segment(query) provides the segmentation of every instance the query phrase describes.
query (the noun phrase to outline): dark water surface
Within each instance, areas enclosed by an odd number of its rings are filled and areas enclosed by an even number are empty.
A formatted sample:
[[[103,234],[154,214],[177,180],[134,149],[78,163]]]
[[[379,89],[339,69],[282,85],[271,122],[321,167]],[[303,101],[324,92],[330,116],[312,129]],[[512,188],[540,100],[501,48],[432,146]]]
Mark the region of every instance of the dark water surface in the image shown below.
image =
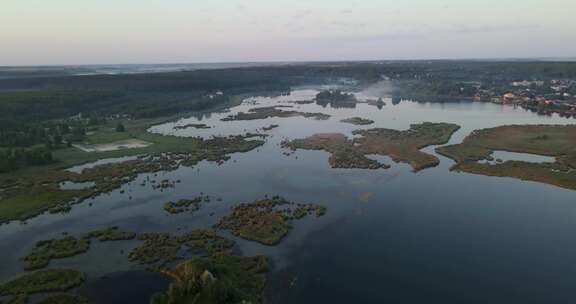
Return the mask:
[[[152,132],[185,136],[202,136],[239,134],[256,131],[273,123],[281,126],[266,133],[271,135],[264,146],[251,152],[233,154],[232,159],[221,165],[204,161],[194,168],[183,168],[170,172],[140,175],[137,180],[113,192],[75,206],[68,215],[43,215],[31,220],[25,225],[18,223],[0,226],[1,280],[12,277],[22,271],[17,259],[31,249],[35,241],[57,236],[64,232],[78,233],[114,225],[130,230],[178,232],[197,227],[209,227],[235,203],[278,194],[294,201],[323,203],[329,208],[326,217],[297,222],[293,231],[279,246],[270,247],[239,240],[240,248],[245,255],[265,254],[271,258],[273,265],[266,295],[271,303],[571,303],[576,297],[576,192],[534,182],[450,172],[452,161],[439,155],[440,166],[415,173],[405,164],[394,164],[386,156],[376,158],[393,165],[389,170],[340,170],[328,168],[328,153],[320,151],[299,151],[287,157],[279,144],[284,139],[299,138],[322,132],[340,132],[350,135],[352,130],[379,127],[406,129],[410,124],[427,121],[456,123],[462,126],[449,142],[458,144],[471,130],[508,124],[568,124],[574,121],[558,117],[544,117],[519,109],[484,103],[420,103],[404,101],[394,106],[388,98],[382,110],[361,102],[354,108],[322,107],[314,104],[296,105],[289,101],[312,99],[317,90],[301,89],[289,96],[251,99],[227,113],[217,113],[201,119],[191,118],[150,128]],[[125,254],[135,243],[98,244],[87,254],[56,262],[50,265],[76,267],[88,273],[89,286],[97,286],[100,276],[119,271],[136,271],[137,267],[128,263]],[[239,111],[278,103],[292,105],[299,111],[328,113],[332,119],[324,121],[295,117],[248,121],[221,122],[220,118]],[[197,195],[201,192],[223,198],[222,202],[213,201],[194,214],[167,215],[162,208],[163,202]],[[158,190],[138,185],[147,178],[181,180],[174,189]],[[338,122],[353,115],[371,119],[377,123],[367,126],[356,126]],[[127,294],[133,294],[134,286],[144,286],[140,299],[144,299],[152,288],[144,280],[126,288]],[[214,128],[174,130],[173,126],[203,122]],[[141,303],[129,297],[100,295],[112,303]],[[128,284],[140,281],[137,277],[121,280]],[[433,153],[433,146],[423,150]]]

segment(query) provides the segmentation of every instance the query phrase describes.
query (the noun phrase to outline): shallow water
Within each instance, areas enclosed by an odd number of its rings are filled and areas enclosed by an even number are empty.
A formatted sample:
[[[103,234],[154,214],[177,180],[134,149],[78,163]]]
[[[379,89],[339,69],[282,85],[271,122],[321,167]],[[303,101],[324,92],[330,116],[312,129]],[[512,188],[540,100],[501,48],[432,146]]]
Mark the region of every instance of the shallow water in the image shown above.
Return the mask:
[[[78,182],[66,181],[64,182],[63,182],[59,185],[60,189],[67,190],[78,190],[90,188],[96,185],[96,183],[94,182]]]
[[[525,153],[521,153],[504,151],[494,151],[491,156],[492,156],[493,160],[487,160],[482,162],[493,164],[500,162],[509,161],[519,161],[537,163],[541,163],[545,162],[552,163],[556,161],[555,157]]]
[[[85,164],[74,166],[70,168],[66,170],[72,172],[76,173],[80,173],[85,169],[93,168],[100,165],[109,164],[115,164],[137,159],[137,156],[127,156],[123,157],[102,159],[101,159],[97,161]]]
[[[316,89],[295,90],[290,96],[253,98],[225,113],[216,113],[200,118],[188,118],[150,128],[151,132],[182,136],[232,135],[253,132],[269,134],[265,145],[250,152],[233,154],[230,160],[221,165],[203,161],[195,167],[154,174],[142,174],[134,181],[113,192],[75,206],[68,215],[46,214],[30,220],[24,225],[16,223],[0,226],[0,250],[4,266],[0,268],[0,279],[6,279],[22,271],[17,259],[30,249],[37,240],[55,237],[64,232],[78,233],[114,225],[126,230],[179,232],[196,227],[210,227],[236,203],[278,194],[294,201],[324,203],[329,209],[325,217],[297,222],[295,228],[279,246],[271,247],[236,239],[245,255],[266,254],[273,262],[267,296],[271,303],[409,303],[432,302],[461,303],[563,303],[576,296],[576,192],[534,182],[450,172],[451,160],[440,156],[440,166],[413,173],[409,165],[393,163],[388,157],[375,156],[380,161],[393,165],[389,170],[330,169],[327,153],[320,151],[299,151],[287,156],[279,145],[282,140],[300,138],[317,133],[340,132],[350,136],[353,130],[378,127],[405,129],[411,124],[428,121],[456,123],[462,126],[449,143],[459,143],[472,130],[508,124],[567,124],[575,121],[555,116],[543,116],[506,106],[475,102],[423,103],[403,101],[395,106],[389,98],[382,109],[361,102],[354,108],[323,107],[315,104],[295,104],[290,101],[313,99]],[[114,244],[103,243],[84,255],[53,263],[76,267],[87,272],[91,281],[111,272],[136,270]],[[333,116],[328,120],[316,120],[299,117],[223,122],[220,118],[256,107],[276,105],[292,106],[296,111],[325,113]],[[164,202],[197,195],[202,192],[222,199],[221,203],[214,200],[195,214],[168,215],[161,207]],[[139,185],[147,179],[182,180],[174,188],[161,190]],[[371,119],[376,123],[366,126],[356,126],[339,121],[355,116]],[[210,129],[173,129],[175,125],[202,123],[214,127]],[[264,132],[261,128],[278,123],[278,128]],[[365,91],[361,96],[380,98]],[[433,146],[423,150],[434,154]],[[125,252],[134,244],[125,244]]]

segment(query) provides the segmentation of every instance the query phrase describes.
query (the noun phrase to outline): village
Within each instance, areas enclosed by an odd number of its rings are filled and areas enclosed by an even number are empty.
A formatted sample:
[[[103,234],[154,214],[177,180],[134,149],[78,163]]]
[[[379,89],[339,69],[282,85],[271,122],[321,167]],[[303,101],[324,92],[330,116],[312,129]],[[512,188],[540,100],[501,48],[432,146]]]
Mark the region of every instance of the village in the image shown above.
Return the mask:
[[[516,105],[529,110],[543,114],[549,114],[556,113],[561,116],[572,117],[576,117],[576,80],[568,79],[557,79],[549,81],[533,80],[520,80],[511,82],[506,88],[506,93],[500,94],[492,89],[479,89],[477,94],[475,95],[474,100],[481,101],[488,101],[499,104],[507,104]]]

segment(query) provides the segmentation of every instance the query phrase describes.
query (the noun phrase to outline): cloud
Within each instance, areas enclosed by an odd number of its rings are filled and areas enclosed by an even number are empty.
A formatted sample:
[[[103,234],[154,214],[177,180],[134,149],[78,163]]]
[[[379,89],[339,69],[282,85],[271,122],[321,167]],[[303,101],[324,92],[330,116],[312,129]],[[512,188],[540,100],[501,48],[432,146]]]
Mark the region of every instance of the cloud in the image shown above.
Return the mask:
[[[347,29],[352,29],[363,28],[367,27],[367,24],[365,23],[357,22],[353,22],[336,20],[329,23],[331,24],[331,25],[342,28]]]
[[[540,26],[528,24],[490,25],[478,25],[474,26],[457,24],[446,27],[435,27],[424,24],[417,27],[411,27],[392,29],[378,33],[367,35],[340,35],[336,37],[316,37],[314,40],[330,43],[346,42],[351,43],[380,43],[389,41],[412,40],[425,40],[432,39],[440,35],[457,37],[464,35],[491,33],[504,33],[520,31],[530,31],[540,28]],[[333,21],[332,25],[345,28],[360,27],[368,27],[368,25],[360,23],[354,23],[338,21]]]
[[[452,29],[451,29],[446,32],[461,33],[459,34],[480,33],[508,32],[514,31],[518,31],[535,30],[541,28],[541,25],[531,24],[515,24],[493,25],[477,25],[455,24]]]

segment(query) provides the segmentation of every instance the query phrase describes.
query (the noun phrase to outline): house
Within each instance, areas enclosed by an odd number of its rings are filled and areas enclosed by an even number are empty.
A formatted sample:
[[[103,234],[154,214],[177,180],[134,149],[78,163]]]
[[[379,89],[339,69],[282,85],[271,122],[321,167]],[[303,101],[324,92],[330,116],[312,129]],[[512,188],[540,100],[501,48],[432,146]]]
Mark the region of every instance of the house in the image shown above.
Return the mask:
[[[501,99],[503,103],[505,103],[514,102],[514,101],[516,98],[515,94],[514,94],[510,92],[505,94],[504,94]]]

